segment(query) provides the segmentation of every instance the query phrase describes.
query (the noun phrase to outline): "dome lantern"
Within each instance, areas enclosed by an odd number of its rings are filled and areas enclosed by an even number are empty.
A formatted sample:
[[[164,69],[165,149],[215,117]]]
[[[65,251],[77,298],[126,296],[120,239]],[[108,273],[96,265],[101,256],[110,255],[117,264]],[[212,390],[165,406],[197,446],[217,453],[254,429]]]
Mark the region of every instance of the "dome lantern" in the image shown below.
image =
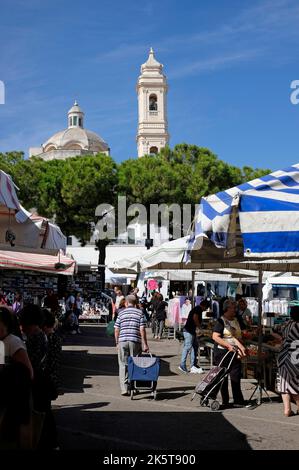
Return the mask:
[[[79,127],[83,129],[83,125],[84,113],[79,106],[76,100],[75,100],[74,104],[68,113],[68,128]]]

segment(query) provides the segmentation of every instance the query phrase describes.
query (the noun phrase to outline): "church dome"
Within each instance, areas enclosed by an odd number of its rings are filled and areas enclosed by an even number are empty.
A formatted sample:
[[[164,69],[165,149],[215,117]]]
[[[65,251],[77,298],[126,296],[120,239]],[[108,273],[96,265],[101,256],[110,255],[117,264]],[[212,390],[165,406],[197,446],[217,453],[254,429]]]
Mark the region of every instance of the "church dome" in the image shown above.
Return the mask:
[[[52,150],[65,149],[70,150],[74,149],[75,150],[80,149],[85,150],[89,150],[93,152],[105,152],[109,150],[107,143],[103,140],[100,136],[93,132],[79,127],[70,127],[62,131],[56,133],[45,142],[43,146],[45,152]]]
[[[84,113],[81,109],[76,101],[68,113],[68,128],[56,133],[45,142],[42,147],[44,152],[48,152],[58,150],[80,150],[89,151],[93,153],[108,152],[109,154],[109,148],[106,142],[97,134],[84,128],[83,126],[84,120]]]

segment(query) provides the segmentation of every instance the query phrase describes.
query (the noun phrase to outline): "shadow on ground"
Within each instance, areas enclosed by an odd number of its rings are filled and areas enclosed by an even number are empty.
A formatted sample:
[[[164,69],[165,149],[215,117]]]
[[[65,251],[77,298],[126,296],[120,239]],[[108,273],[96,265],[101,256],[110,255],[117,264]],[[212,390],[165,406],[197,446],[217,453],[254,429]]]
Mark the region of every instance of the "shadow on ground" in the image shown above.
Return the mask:
[[[117,353],[115,346],[114,339],[106,335],[105,329],[105,325],[81,325],[82,335],[66,335],[63,345],[68,348],[74,346],[80,346],[80,349],[75,350],[65,349],[62,354],[63,388],[63,393],[81,393],[86,389],[91,387],[91,385],[84,383],[85,379],[95,376],[118,376],[119,371]],[[161,361],[160,376],[177,376],[170,369],[170,365],[168,361],[162,356]],[[96,347],[107,348],[107,354],[89,353],[89,347]],[[169,355],[164,355],[167,360],[173,356]]]
[[[196,412],[157,412],[105,411],[106,403],[99,402],[90,404],[58,409],[55,410],[55,416],[58,426],[60,444],[62,450],[74,449],[74,441],[76,449],[119,450],[147,450],[154,449],[159,450],[168,449],[184,450],[242,450],[251,449],[244,434],[239,431],[225,419],[221,412],[200,413]],[[77,430],[80,422],[80,431]],[[62,424],[67,422],[67,427]]]
[[[87,349],[72,351],[64,350],[62,354],[62,359],[63,385],[64,393],[71,390],[74,393],[80,393],[85,389],[90,387],[90,385],[84,383],[85,379],[94,376],[118,376],[119,372],[116,350],[114,354],[90,354]],[[161,360],[160,376],[174,376],[178,375],[171,371],[169,362]],[[81,347],[82,345],[82,336],[81,338]]]

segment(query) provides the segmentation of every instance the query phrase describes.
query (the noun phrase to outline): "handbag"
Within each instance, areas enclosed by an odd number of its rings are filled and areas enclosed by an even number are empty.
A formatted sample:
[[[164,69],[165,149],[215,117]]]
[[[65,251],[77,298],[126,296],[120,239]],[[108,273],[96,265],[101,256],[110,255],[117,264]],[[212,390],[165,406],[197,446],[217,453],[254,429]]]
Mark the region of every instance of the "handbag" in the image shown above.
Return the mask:
[[[111,320],[108,324],[106,328],[106,335],[112,337],[114,337],[114,329],[115,321],[113,320]]]

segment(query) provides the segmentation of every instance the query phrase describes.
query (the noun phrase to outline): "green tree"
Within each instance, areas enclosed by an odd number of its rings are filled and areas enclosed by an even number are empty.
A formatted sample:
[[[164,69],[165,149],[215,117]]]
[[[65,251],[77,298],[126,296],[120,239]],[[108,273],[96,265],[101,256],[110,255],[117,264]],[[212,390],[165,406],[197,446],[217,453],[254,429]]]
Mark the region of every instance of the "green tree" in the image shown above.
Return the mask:
[[[19,196],[21,203],[27,208],[35,208],[39,214],[55,221],[66,235],[75,235],[83,245],[90,239],[92,223],[96,223],[95,210],[100,203],[110,203],[114,205],[117,194],[117,166],[111,157],[101,154],[94,156],[83,156],[61,160],[44,161],[35,157],[24,161],[23,154],[13,152],[8,154],[0,154],[0,168],[10,173],[14,181],[20,189]],[[99,265],[105,265],[105,249],[110,240],[97,240],[96,245],[99,252]],[[101,271],[103,286],[105,282],[105,270],[102,266]]]
[[[117,173],[116,164],[110,156],[100,155],[94,156],[88,156],[72,158],[65,161],[64,171],[61,180],[61,193],[62,203],[61,210],[57,211],[57,222],[68,235],[75,235],[83,244],[90,239],[91,231],[91,223],[95,221],[95,210],[98,205],[102,203],[109,203],[116,206],[116,199]],[[97,239],[96,246],[99,251],[99,271],[101,275],[102,286],[105,286],[105,267],[106,247],[111,240],[105,239]]]
[[[270,169],[266,169],[252,168],[248,166],[245,166],[242,168],[242,172],[243,182],[247,182],[259,177],[264,176],[272,172],[271,171]]]
[[[18,151],[12,151],[10,152],[0,153],[0,169],[2,170],[13,177],[14,168],[15,168],[17,164],[18,164],[24,160],[24,152]]]
[[[22,152],[14,152],[0,153],[0,168],[10,174],[20,189],[19,197],[24,206],[29,209],[35,207],[40,214],[49,218],[55,217],[55,221],[66,235],[75,235],[83,245],[90,239],[91,225],[96,222],[95,209],[100,203],[107,203],[117,207],[117,195],[127,195],[127,204],[142,203],[149,210],[150,204],[184,204],[191,204],[194,208],[200,201],[201,197],[221,191],[266,174],[271,171],[246,166],[239,168],[222,161],[210,149],[182,143],[173,148],[165,147],[159,154],[126,160],[117,165],[111,157],[104,155],[78,157],[61,160],[45,161],[36,157],[26,160]],[[105,265],[105,252],[109,239],[95,241],[99,252],[99,265]],[[104,280],[104,268],[101,272]]]
[[[126,195],[129,203],[138,202],[144,204],[148,210],[150,204],[159,204],[164,203],[168,205],[175,203],[180,205],[187,204],[193,205],[193,211],[200,201],[201,197],[221,191],[240,184],[244,182],[270,172],[270,170],[253,169],[249,167],[239,168],[221,160],[207,148],[182,143],[177,145],[172,149],[165,147],[158,155],[145,156],[138,159],[130,159],[123,162],[119,165],[119,193]]]

